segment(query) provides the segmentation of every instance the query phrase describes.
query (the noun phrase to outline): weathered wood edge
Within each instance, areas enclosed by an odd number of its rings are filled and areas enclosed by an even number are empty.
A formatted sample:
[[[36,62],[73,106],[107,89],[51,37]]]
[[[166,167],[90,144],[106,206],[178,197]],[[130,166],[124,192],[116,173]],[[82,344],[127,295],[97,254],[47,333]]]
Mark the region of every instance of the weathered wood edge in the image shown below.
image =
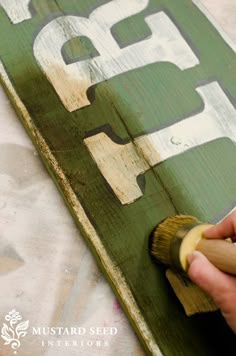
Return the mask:
[[[230,37],[223,29],[219,24],[217,21],[206,8],[202,3],[201,0],[191,0],[202,13],[206,16],[209,21],[215,28],[219,33],[223,39],[233,50],[236,54],[236,45],[235,43]]]
[[[85,236],[93,253],[105,275],[109,280],[112,288],[121,303],[127,314],[131,323],[139,336],[141,342],[147,352],[153,355],[163,356],[153,336],[140,311],[120,269],[116,266],[106,252],[100,239],[73,191],[67,179],[45,141],[35,126],[26,108],[16,92],[0,59],[0,82],[3,86],[8,96],[23,124],[31,139],[39,153],[47,169],[55,182],[75,220],[77,223],[83,236]],[[191,0],[196,6],[208,19],[220,34],[226,43],[236,52],[236,45],[230,37],[217,22],[216,20],[199,0]]]
[[[91,249],[97,260],[99,265],[110,282],[111,287],[121,303],[138,335],[146,351],[156,356],[163,356],[155,340],[136,303],[132,293],[120,269],[114,263],[106,251],[96,231],[92,225],[83,208],[70,185],[70,184],[47,144],[34,124],[29,113],[15,90],[0,59],[0,80],[8,95],[10,100],[14,107],[24,126],[40,155],[47,169],[55,182],[75,220],[79,227],[82,234],[86,239],[89,244]]]

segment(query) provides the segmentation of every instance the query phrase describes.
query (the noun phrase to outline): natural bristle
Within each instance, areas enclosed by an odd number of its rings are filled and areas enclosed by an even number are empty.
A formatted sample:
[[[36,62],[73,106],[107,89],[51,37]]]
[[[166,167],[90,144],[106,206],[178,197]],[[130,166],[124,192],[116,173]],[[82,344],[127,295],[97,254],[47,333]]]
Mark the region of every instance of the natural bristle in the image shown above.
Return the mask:
[[[171,265],[170,251],[170,247],[171,241],[176,234],[176,232],[180,229],[185,225],[191,224],[198,221],[198,219],[192,216],[182,215],[178,215],[169,217],[159,224],[153,232],[151,239],[152,239],[151,247],[150,251],[152,256],[153,256],[160,262],[167,265]]]

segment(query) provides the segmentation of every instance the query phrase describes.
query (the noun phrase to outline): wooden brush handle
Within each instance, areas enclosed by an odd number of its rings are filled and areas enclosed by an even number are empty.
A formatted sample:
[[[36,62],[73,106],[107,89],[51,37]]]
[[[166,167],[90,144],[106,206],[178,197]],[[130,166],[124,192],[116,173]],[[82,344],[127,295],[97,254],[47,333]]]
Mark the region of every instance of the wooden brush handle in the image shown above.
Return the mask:
[[[202,238],[198,244],[196,249],[205,255],[212,264],[224,272],[231,274],[236,276],[236,244],[220,239],[210,239]]]

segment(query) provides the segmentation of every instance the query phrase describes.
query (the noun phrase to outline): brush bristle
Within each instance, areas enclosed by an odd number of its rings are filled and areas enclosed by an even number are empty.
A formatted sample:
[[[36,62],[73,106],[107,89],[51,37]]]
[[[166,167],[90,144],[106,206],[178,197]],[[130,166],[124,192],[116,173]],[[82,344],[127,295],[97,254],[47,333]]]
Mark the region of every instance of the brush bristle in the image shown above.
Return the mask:
[[[171,265],[170,250],[170,245],[173,238],[176,234],[176,232],[184,226],[198,221],[198,219],[192,216],[182,215],[172,216],[167,218],[156,227],[151,237],[151,255],[160,262],[167,265]]]

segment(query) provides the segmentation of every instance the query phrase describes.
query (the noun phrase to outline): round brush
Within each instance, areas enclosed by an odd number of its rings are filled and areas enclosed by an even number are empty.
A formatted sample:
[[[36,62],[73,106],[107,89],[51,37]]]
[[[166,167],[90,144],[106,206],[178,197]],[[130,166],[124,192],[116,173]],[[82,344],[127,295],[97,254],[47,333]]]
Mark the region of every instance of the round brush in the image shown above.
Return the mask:
[[[192,216],[180,215],[175,215],[167,218],[156,227],[151,236],[150,245],[150,249],[151,255],[164,264],[172,266],[187,271],[188,265],[187,256],[195,250],[199,251],[205,255],[211,263],[224,272],[234,275],[236,275],[236,245],[227,240],[219,239],[208,239],[203,237],[203,232],[214,225],[200,222],[197,218]]]

